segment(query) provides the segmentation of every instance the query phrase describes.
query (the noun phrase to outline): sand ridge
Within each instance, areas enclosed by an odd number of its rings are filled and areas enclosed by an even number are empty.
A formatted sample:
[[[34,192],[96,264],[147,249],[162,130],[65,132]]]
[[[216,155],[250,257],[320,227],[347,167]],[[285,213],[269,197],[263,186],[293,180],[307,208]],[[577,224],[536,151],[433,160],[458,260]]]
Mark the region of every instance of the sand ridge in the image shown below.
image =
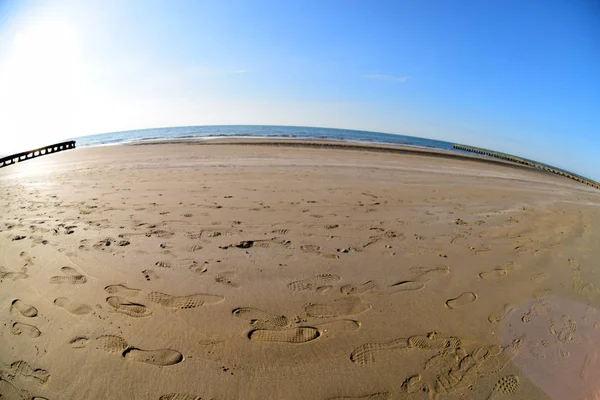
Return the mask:
[[[137,398],[160,399],[499,399],[594,398],[599,367],[595,350],[600,343],[600,276],[595,268],[599,238],[592,228],[600,219],[599,194],[563,179],[522,168],[416,154],[309,147],[164,144],[83,149],[28,161],[0,171],[0,319],[0,395],[10,399],[72,399]]]

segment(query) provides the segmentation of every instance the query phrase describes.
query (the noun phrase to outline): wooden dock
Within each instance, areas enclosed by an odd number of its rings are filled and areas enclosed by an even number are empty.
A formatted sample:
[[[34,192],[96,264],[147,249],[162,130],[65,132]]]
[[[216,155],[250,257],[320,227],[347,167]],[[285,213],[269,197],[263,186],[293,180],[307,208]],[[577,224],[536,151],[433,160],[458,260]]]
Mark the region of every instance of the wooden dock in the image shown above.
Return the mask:
[[[32,150],[15,154],[1,158],[0,159],[0,168],[20,162],[39,157],[45,155],[51,154],[75,148],[75,141],[68,141],[59,143],[42,147],[37,149]]]
[[[594,181],[569,172],[564,170],[541,163],[506,154],[475,147],[456,144],[452,146],[456,149],[492,157],[516,163],[539,169],[565,177],[590,186],[600,189],[600,183]]]

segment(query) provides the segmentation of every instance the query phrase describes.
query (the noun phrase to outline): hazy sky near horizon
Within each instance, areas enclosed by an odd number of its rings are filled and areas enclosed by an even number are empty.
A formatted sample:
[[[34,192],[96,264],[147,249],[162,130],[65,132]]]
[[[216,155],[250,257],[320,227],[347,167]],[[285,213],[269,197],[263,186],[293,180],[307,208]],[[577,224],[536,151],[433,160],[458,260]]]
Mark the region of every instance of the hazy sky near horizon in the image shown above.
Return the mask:
[[[253,124],[316,126],[369,130],[433,138],[494,149],[542,161],[600,180],[600,3],[593,0],[398,1],[297,1],[223,0],[207,1],[101,0],[62,0],[28,1],[0,0],[0,153],[23,150],[31,146],[88,134],[162,126]]]

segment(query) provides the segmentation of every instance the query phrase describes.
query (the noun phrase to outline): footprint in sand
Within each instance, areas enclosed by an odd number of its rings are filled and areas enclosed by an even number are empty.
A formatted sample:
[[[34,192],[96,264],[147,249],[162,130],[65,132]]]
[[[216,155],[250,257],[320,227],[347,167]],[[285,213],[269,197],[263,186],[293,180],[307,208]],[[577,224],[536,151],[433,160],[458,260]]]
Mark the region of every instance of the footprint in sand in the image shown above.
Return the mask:
[[[426,335],[418,335],[412,336],[407,339],[407,343],[409,348],[432,350],[439,350],[451,348],[457,348],[461,347],[462,343],[462,339],[455,337],[451,336],[447,337],[439,334],[436,332],[431,332]]]
[[[448,266],[443,265],[435,267],[414,267],[410,268],[410,272],[417,274],[413,281],[426,283],[436,278],[442,277],[449,274],[450,270]]]
[[[40,330],[36,326],[18,322],[14,322],[11,327],[11,333],[14,335],[22,335],[31,338],[38,338],[41,334]]]
[[[425,283],[421,282],[409,281],[401,281],[390,286],[390,290],[389,293],[392,294],[403,292],[410,292],[417,291],[425,287]]]
[[[20,389],[15,386],[10,382],[4,378],[5,377],[0,376],[0,393],[2,399],[13,400],[49,400],[45,398],[37,396],[32,396],[28,391],[24,389]]]
[[[488,280],[494,280],[499,279],[507,275],[508,271],[505,269],[500,268],[489,271],[480,273],[479,275],[481,279]]]
[[[407,394],[413,394],[422,391],[422,387],[421,383],[422,377],[420,374],[416,374],[411,376],[404,380],[404,381],[401,386],[402,393],[403,392]]]
[[[236,288],[240,286],[235,280],[236,276],[235,272],[231,271],[225,271],[220,273],[216,275],[215,282],[220,283]]]
[[[514,375],[510,375],[501,378],[498,380],[487,399],[488,400],[497,400],[505,397],[510,395],[514,395],[518,390],[520,386],[520,381],[518,376]]]
[[[274,342],[298,344],[305,343],[315,340],[321,336],[321,334],[319,330],[313,327],[297,327],[299,328],[294,328],[282,330],[264,330],[260,329],[251,331],[248,335],[250,340],[258,342]]]
[[[93,312],[92,307],[86,304],[82,304],[73,302],[66,297],[60,297],[55,299],[53,303],[58,306],[64,309],[70,313],[76,315],[85,315]]]
[[[143,270],[142,273],[147,281],[156,280],[160,278],[158,274],[156,274],[153,270],[149,269],[145,269],[147,270]]]
[[[170,394],[166,394],[159,397],[159,400],[203,400],[202,397],[190,394],[176,393],[172,393]]]
[[[387,392],[379,392],[377,393],[373,393],[368,395],[356,397],[337,397],[331,398],[328,400],[391,400],[392,398],[391,393]]]
[[[329,303],[321,304],[314,304],[310,303],[303,307],[307,314],[312,317],[324,318],[333,317],[357,315],[368,311],[372,309],[371,305],[363,302],[358,298],[349,297],[335,300]]]
[[[111,353],[118,353],[127,360],[145,363],[158,366],[167,366],[176,364],[183,361],[183,355],[178,351],[169,349],[149,350],[143,350],[130,346],[121,336],[105,335],[92,340],[82,337],[76,338],[70,341],[72,347],[78,349],[92,347],[95,349]]]
[[[157,261],[155,264],[156,267],[163,268],[171,268],[171,264],[169,262],[165,261]]]
[[[492,375],[500,373],[518,354],[522,344],[521,340],[517,339],[509,345],[501,348],[499,352],[497,351],[491,352],[488,357],[482,360],[478,366],[477,370],[479,375],[483,377],[484,376]]]
[[[219,295],[199,294],[195,294],[184,296],[174,296],[158,292],[151,292],[148,296],[148,300],[152,302],[157,303],[169,308],[185,309],[189,309],[211,304],[216,304],[222,302],[225,298]]]
[[[30,276],[26,274],[26,269],[21,270],[25,272],[17,272],[7,271],[4,267],[0,267],[0,282],[4,280],[9,280],[14,281],[22,279],[26,279]]]
[[[269,248],[271,244],[276,244],[285,246],[289,246],[292,242],[285,240],[279,240],[275,238],[270,239],[247,240],[224,246],[219,246],[219,248],[224,249],[229,249],[234,247],[241,249],[247,249],[255,247]]]
[[[159,366],[167,366],[176,364],[183,361],[183,355],[178,351],[169,349],[149,350],[144,350],[131,347],[122,352],[122,354],[125,359],[149,364]]]
[[[34,264],[33,260],[29,255],[27,252],[23,251],[20,253],[20,257],[25,261],[25,265],[23,266],[29,266]]]
[[[107,293],[126,297],[135,297],[142,291],[139,289],[130,288],[122,284],[114,284],[112,285],[106,286],[104,289]]]
[[[80,273],[75,269],[71,267],[66,266],[61,268],[61,273],[63,273],[63,276],[54,276],[50,278],[50,284],[83,284],[87,282],[87,277]]]
[[[374,363],[390,356],[393,351],[407,349],[438,350],[460,348],[462,344],[462,339],[455,337],[441,335],[435,332],[431,332],[426,335],[418,335],[407,338],[399,338],[388,342],[378,343],[368,343],[360,346],[351,353],[350,358],[352,362],[361,365]]]
[[[146,305],[130,302],[123,298],[116,296],[111,296],[106,299],[107,304],[114,310],[132,317],[147,317],[151,315],[152,311],[145,306]]]
[[[430,358],[425,362],[424,369],[427,371],[431,371],[432,374],[437,374],[442,373],[451,369],[458,366],[461,359],[462,359],[468,354],[465,350],[461,348],[448,348],[450,349],[445,349],[439,352]]]
[[[315,289],[321,286],[328,285],[336,282],[340,280],[340,276],[332,274],[319,274],[310,278],[301,280],[294,281],[287,284],[288,289],[296,292]]]
[[[475,293],[471,292],[467,292],[462,294],[456,298],[450,299],[445,302],[446,306],[451,309],[454,309],[462,307],[473,302],[477,299],[477,295]]]
[[[246,320],[256,329],[282,329],[287,327],[291,324],[287,317],[275,315],[269,313],[258,309],[249,307],[241,307],[233,310],[231,315]]]
[[[370,280],[362,284],[356,285],[351,285],[353,284],[342,286],[340,292],[347,295],[361,295],[372,291],[377,289],[377,285],[374,281]]]
[[[315,289],[315,291],[317,294],[324,295],[330,292],[334,287],[331,285],[326,285],[324,286],[320,286]]]
[[[322,257],[334,259],[339,259],[339,256],[335,254],[331,254],[322,252],[320,246],[316,245],[304,245],[300,246],[300,248],[303,252],[316,254]]]
[[[37,380],[41,384],[46,382],[51,375],[47,371],[40,368],[34,368],[25,361],[20,360],[14,362],[9,365],[2,365],[0,368],[0,375],[6,378],[11,381],[15,379],[18,376],[22,376],[26,378],[32,378]],[[0,391],[0,395],[5,394]]]
[[[515,310],[515,306],[511,304],[505,304],[501,312],[494,312],[490,313],[488,317],[488,321],[493,324],[501,322],[503,320],[511,313]]]
[[[363,324],[359,321],[348,319],[341,319],[339,320],[329,321],[324,323],[318,324],[313,325],[312,327],[319,329],[323,337],[328,338],[335,338],[339,333],[346,332],[350,332],[358,330]]]
[[[400,339],[395,339],[389,342],[379,343],[367,343],[360,346],[353,351],[350,356],[350,360],[354,363],[361,365],[374,363],[388,355],[395,350],[407,349],[408,345],[406,338],[398,338]]]
[[[571,319],[570,315],[563,315],[561,318],[561,323],[553,322],[550,326],[549,330],[551,334],[556,336],[559,341],[563,343],[566,343],[573,340],[573,336],[577,329],[577,323]]]
[[[545,273],[543,272],[541,273],[536,274],[532,276],[531,276],[530,280],[533,282],[537,283],[542,281],[548,277],[549,276]]]
[[[11,312],[16,311],[17,311],[22,315],[25,317],[30,317],[28,318],[34,317],[38,315],[38,311],[35,307],[27,305],[20,300],[16,299],[12,301],[10,309]]]

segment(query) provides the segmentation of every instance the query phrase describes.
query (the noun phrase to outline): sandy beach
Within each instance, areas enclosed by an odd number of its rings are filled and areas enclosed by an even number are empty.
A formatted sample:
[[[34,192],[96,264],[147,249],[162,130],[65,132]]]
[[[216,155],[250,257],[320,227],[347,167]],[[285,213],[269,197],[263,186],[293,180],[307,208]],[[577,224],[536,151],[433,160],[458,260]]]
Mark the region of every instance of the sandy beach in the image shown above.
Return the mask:
[[[154,399],[159,400],[232,399],[593,399],[600,395],[600,313],[600,270],[597,265],[600,254],[600,192],[569,179],[501,162],[407,151],[400,153],[348,147],[306,147],[228,141],[209,144],[182,143],[96,147],[71,150],[0,169],[0,399]]]

